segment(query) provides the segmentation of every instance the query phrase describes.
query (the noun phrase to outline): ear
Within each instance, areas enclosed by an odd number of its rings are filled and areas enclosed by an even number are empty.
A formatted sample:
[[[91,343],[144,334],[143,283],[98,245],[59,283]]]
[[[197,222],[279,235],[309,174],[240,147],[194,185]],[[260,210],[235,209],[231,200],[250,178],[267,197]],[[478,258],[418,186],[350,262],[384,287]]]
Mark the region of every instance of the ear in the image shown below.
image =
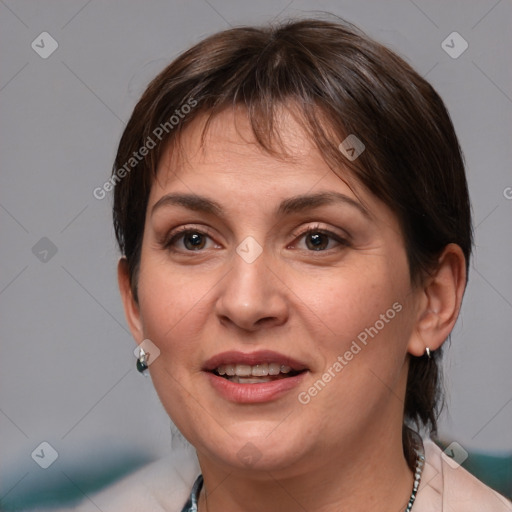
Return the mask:
[[[454,326],[458,317],[466,284],[466,264],[464,254],[460,246],[452,243],[446,246],[438,261],[437,267],[432,275],[427,278],[420,291],[417,312],[417,316],[415,328],[407,347],[410,354],[420,357],[424,354],[427,347],[432,351],[437,350],[448,337]]]
[[[134,298],[130,281],[129,266],[126,257],[122,257],[118,263],[118,283],[121,296],[123,302],[126,319],[132,335],[137,343],[140,343],[144,338],[142,324],[139,307]]]

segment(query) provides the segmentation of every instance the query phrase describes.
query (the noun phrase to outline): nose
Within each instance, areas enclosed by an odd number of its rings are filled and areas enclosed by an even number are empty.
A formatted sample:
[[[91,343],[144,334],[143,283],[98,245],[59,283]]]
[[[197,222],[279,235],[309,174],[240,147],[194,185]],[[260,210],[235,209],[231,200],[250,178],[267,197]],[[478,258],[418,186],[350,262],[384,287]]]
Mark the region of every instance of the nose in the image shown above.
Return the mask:
[[[231,268],[219,284],[219,295],[215,305],[215,312],[222,324],[226,326],[237,327],[246,331],[256,331],[260,329],[279,326],[287,321],[289,314],[286,292],[287,288],[277,268],[272,268],[272,263],[264,252],[254,261],[249,263],[237,254],[234,255],[234,260]]]

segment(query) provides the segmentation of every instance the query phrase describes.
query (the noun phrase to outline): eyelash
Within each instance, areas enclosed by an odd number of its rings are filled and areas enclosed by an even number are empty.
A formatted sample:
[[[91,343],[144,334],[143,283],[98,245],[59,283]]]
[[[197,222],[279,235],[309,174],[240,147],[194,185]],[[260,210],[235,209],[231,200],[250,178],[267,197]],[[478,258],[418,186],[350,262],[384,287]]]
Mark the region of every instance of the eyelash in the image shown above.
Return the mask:
[[[192,228],[189,226],[185,226],[179,228],[168,236],[170,237],[162,244],[164,248],[173,252],[181,252],[174,248],[174,246],[178,240],[187,234],[197,234],[211,238],[210,232],[207,230]],[[310,234],[323,234],[334,240],[342,246],[349,246],[348,240],[329,230],[321,228],[318,226],[313,226],[301,232],[294,234],[295,239],[304,237]],[[333,249],[325,249],[318,251],[311,250],[307,252],[326,252]],[[196,251],[185,249],[185,252],[193,253],[194,252],[201,252],[202,248]]]
[[[349,246],[348,240],[331,231],[327,229],[322,228],[318,225],[307,228],[307,229],[293,235],[296,239],[300,239],[310,234],[320,234],[325,235],[332,239],[342,246]],[[327,252],[333,249],[324,249],[326,250],[316,251],[312,250],[307,252]]]

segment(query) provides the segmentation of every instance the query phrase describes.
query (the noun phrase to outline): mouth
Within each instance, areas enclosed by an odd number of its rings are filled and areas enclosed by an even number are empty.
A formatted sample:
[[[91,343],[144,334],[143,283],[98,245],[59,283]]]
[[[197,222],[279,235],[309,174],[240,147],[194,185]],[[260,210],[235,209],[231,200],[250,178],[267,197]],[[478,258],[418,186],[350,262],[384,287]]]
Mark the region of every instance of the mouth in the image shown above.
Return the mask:
[[[234,383],[245,384],[255,384],[275,381],[287,378],[293,377],[307,370],[293,370],[289,365],[275,363],[262,363],[254,365],[242,364],[227,364],[221,365],[211,372]]]
[[[209,380],[213,387],[229,400],[239,402],[262,402],[275,399],[298,385],[303,379],[309,369],[304,363],[287,356],[271,351],[259,351],[254,353],[231,352],[225,352],[217,355],[208,360],[202,369],[210,378]]]

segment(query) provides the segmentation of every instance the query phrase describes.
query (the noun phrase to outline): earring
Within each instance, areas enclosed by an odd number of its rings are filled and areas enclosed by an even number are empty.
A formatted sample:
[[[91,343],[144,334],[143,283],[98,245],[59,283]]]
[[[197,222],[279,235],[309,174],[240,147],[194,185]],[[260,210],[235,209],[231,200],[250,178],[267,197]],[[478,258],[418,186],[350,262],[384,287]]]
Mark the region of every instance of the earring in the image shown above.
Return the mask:
[[[431,360],[431,352],[429,348],[427,347],[426,346],[425,352],[429,360],[430,358]]]
[[[139,372],[143,374],[144,374],[145,370],[147,370],[148,366],[147,361],[148,363],[148,358],[149,354],[146,354],[146,353],[141,346],[139,349],[139,355],[136,362],[136,367]]]

